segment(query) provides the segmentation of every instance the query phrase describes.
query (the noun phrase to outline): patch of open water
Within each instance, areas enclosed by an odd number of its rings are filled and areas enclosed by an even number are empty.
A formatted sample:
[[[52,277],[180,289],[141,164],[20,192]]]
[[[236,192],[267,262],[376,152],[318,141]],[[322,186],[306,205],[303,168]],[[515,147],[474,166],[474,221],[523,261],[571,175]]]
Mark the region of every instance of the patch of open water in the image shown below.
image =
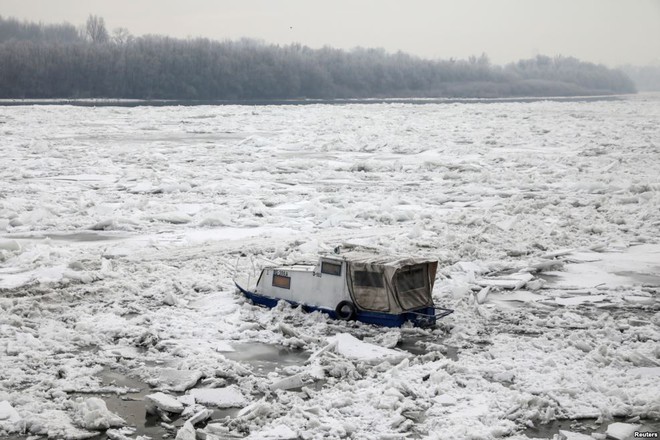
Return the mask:
[[[157,438],[172,437],[177,433],[173,430],[168,428],[158,416],[147,414],[144,400],[145,396],[154,392],[148,384],[132,376],[114,370],[106,369],[99,374],[104,385],[112,385],[138,391],[120,395],[103,393],[96,395],[104,400],[109,410],[123,418],[127,422],[127,426],[135,429],[134,436],[142,435]],[[284,367],[294,365],[302,365],[309,357],[309,352],[263,343],[242,343],[234,345],[236,351],[226,353],[227,358],[248,364],[254,369],[256,374],[264,375]],[[228,408],[224,409],[210,408],[213,412],[211,418],[206,422],[222,420],[228,417],[235,417],[241,408]],[[171,415],[172,422],[168,425],[177,429],[183,425],[184,420],[176,415]],[[103,440],[109,437],[103,432],[93,439]],[[173,395],[182,395],[182,393],[167,392]],[[95,394],[85,394],[86,398]]]
[[[303,350],[297,350],[285,347],[262,343],[239,343],[237,344],[232,344],[236,351],[224,353],[227,358],[233,360],[246,363],[253,367],[258,374],[264,375],[287,366],[302,365],[308,360],[310,353]]]
[[[442,341],[431,337],[417,336],[405,336],[397,343],[396,348],[406,351],[416,356],[424,355],[432,351],[438,351],[451,360],[458,361],[458,348],[453,346],[445,345]]]

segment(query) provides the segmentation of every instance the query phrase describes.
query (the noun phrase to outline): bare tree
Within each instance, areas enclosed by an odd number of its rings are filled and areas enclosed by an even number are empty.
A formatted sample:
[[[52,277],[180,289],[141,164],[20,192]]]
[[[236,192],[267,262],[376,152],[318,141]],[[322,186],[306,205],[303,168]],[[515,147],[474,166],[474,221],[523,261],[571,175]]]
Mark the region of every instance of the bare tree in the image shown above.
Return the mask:
[[[103,18],[94,15],[90,15],[87,20],[86,25],[86,34],[89,39],[94,43],[103,43],[108,42],[109,36],[108,32],[105,26],[105,22]]]
[[[131,41],[133,37],[127,29],[123,27],[120,27],[113,30],[112,41],[116,44],[121,46]]]

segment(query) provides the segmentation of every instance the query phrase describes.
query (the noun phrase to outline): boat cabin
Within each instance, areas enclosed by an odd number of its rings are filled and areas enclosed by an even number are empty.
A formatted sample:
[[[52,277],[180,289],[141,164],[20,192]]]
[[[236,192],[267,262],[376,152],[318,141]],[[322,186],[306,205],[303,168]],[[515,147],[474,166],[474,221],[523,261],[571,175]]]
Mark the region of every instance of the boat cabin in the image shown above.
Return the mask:
[[[281,299],[310,311],[319,310],[337,319],[353,320],[396,328],[409,321],[418,326],[430,326],[435,324],[437,318],[448,315],[452,310],[434,307],[432,293],[437,267],[437,261],[417,258],[390,259],[363,253],[352,252],[345,254],[332,254],[321,256],[316,264],[305,264],[264,268],[254,286],[237,286],[242,293],[257,304],[274,307]]]

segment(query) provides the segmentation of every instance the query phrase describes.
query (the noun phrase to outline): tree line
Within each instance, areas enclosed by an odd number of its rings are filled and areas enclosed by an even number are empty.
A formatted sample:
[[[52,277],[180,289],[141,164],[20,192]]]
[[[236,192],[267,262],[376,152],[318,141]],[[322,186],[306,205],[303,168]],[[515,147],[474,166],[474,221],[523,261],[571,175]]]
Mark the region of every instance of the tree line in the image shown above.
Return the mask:
[[[248,39],[218,42],[203,38],[181,39],[153,35],[134,37],[123,27],[108,33],[103,18],[91,15],[85,25],[77,28],[69,24],[37,24],[0,17],[0,98],[65,98],[70,99],[97,98],[211,100],[373,98],[434,97],[474,97],[485,98],[527,96],[571,96],[636,92],[632,81],[622,72],[572,58],[539,56],[503,66],[492,65],[486,55],[465,60],[428,60],[401,52],[389,53],[381,49],[358,48],[348,51],[327,47],[314,49],[298,44],[281,46]]]
[[[641,91],[660,91],[660,63],[657,61],[655,65],[638,66],[626,65],[621,67],[621,70],[629,77],[633,80],[637,88]]]

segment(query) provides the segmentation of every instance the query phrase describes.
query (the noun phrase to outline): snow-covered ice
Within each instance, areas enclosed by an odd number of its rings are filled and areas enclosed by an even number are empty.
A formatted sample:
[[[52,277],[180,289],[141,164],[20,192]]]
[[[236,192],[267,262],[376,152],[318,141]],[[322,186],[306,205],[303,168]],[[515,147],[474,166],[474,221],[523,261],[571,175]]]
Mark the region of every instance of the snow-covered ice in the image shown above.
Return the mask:
[[[526,438],[525,429],[552,421],[587,417],[603,423],[640,418],[635,424],[657,424],[660,417],[658,370],[660,363],[660,94],[634,96],[612,101],[418,105],[394,104],[281,106],[113,107],[28,106],[0,107],[0,407],[0,435],[38,435],[56,438],[89,438],[127,415],[111,410],[107,393],[126,393],[124,387],[103,383],[100,374],[110,370],[150,385],[145,394],[170,396],[183,414],[160,434],[194,439],[196,427],[182,422],[227,398],[213,394],[233,390],[241,405],[221,424],[214,420],[204,428],[210,437],[287,438]],[[387,329],[336,321],[281,304],[270,311],[253,306],[235,293],[234,277],[256,279],[262,266],[312,260],[337,246],[367,246],[383,252],[431,257],[440,261],[434,296],[436,303],[456,310],[434,329]],[[268,363],[249,358],[250,346],[275,347]],[[136,438],[141,430],[113,429],[108,436]],[[401,350],[421,340],[423,350]],[[578,438],[571,428],[560,434]]]
[[[146,409],[148,413],[154,413],[155,409],[159,409],[166,412],[177,413],[183,412],[184,406],[182,403],[173,396],[160,392],[155,393],[143,397],[146,404]]]
[[[410,356],[410,354],[404,351],[391,349],[364,342],[347,333],[340,333],[328,339],[334,351],[339,354],[349,359],[361,362],[369,363],[373,364],[383,362],[397,363],[402,360]]]
[[[90,397],[79,403],[77,417],[73,419],[83,428],[91,430],[106,430],[110,428],[114,428],[124,426],[126,422],[120,417],[109,411],[104,401],[97,397]]]
[[[609,425],[606,432],[607,436],[613,439],[618,440],[624,440],[633,436],[634,432],[641,426],[637,424],[622,423],[618,422]]]
[[[196,402],[220,408],[241,407],[245,406],[248,403],[242,392],[234,385],[221,388],[195,388],[190,391],[191,395],[194,396]]]

